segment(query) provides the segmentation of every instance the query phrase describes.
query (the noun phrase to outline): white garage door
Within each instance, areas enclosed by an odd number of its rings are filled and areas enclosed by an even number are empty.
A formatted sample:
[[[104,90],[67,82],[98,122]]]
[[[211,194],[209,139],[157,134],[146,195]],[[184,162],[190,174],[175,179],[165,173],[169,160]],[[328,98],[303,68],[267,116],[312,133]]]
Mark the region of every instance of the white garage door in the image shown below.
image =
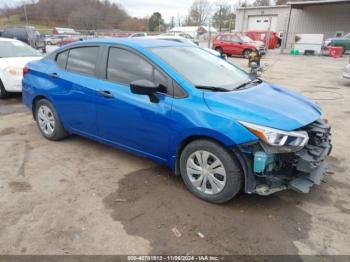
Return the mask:
[[[277,21],[277,16],[249,16],[248,19],[248,30],[267,30],[269,26],[270,19],[271,17],[271,26],[270,30],[272,31],[276,31]]]

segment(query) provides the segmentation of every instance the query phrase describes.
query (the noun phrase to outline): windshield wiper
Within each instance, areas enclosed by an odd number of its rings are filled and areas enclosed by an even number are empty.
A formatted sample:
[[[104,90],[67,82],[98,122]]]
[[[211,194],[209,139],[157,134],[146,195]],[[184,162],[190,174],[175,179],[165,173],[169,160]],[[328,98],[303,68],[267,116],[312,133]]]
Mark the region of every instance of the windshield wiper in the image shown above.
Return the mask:
[[[230,90],[224,88],[212,86],[194,86],[198,89],[201,89],[213,91],[218,92],[229,92]]]
[[[241,89],[246,86],[253,83],[262,83],[262,80],[258,78],[251,80],[243,83],[234,88],[234,90],[238,90]]]

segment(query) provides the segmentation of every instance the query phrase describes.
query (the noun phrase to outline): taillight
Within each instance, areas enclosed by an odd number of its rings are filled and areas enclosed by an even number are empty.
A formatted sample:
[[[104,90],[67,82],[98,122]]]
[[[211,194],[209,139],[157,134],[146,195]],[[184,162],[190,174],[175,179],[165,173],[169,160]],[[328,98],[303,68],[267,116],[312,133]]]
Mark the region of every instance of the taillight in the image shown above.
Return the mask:
[[[28,67],[24,67],[23,70],[23,77],[27,74],[29,73],[30,69]]]

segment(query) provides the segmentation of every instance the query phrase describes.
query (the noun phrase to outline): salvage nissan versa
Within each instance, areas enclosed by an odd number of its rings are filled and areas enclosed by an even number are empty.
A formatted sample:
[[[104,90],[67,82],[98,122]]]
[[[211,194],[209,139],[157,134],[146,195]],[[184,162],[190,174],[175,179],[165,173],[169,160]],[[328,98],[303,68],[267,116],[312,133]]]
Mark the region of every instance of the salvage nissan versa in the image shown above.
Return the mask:
[[[50,140],[61,140],[69,134],[77,134],[148,158],[168,167],[176,174],[181,175],[188,189],[199,198],[216,203],[221,203],[230,200],[241,190],[262,195],[268,195],[286,188],[307,193],[314,184],[320,184],[326,169],[325,159],[331,150],[329,125],[322,118],[320,108],[305,97],[257,78],[253,78],[236,66],[196,46],[161,40],[128,38],[92,40],[71,44],[57,50],[38,61],[29,63],[24,69],[23,90],[23,101],[31,111],[43,136]]]

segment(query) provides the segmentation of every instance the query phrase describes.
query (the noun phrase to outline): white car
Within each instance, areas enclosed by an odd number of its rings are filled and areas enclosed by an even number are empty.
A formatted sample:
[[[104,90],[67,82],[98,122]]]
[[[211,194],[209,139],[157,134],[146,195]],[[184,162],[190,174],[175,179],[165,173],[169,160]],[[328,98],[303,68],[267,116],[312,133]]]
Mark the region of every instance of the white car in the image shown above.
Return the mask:
[[[22,85],[23,69],[26,64],[31,61],[41,59],[41,53],[28,45],[18,40],[5,38],[0,38],[0,98],[6,98],[10,92],[22,92]]]
[[[145,32],[137,32],[132,34],[128,37],[130,38],[137,37],[146,37],[149,35]]]

